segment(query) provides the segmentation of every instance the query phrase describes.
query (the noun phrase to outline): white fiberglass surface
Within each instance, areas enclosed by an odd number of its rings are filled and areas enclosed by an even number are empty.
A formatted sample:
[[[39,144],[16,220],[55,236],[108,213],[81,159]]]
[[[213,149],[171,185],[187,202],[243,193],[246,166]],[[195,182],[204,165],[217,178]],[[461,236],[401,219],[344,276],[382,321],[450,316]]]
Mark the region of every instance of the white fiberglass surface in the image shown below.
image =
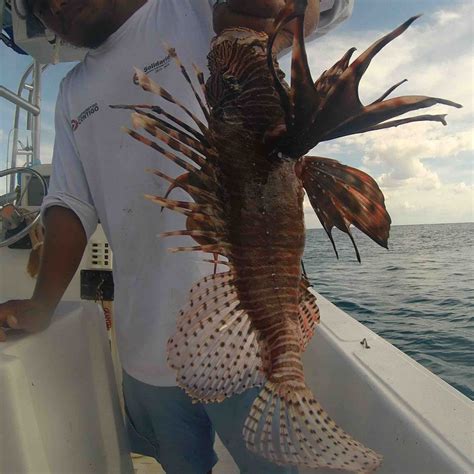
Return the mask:
[[[33,335],[16,335],[0,345],[0,379],[2,406],[0,413],[0,455],[2,472],[41,473],[63,473],[67,472],[96,473],[112,472],[127,474],[133,472],[127,446],[104,320],[96,305],[82,302],[60,303],[52,324],[47,331]]]
[[[31,297],[33,292],[36,280],[29,275],[27,271],[28,260],[30,255],[30,249],[11,249],[7,247],[0,247],[0,303],[12,299],[25,299]],[[80,294],[79,273],[76,273],[64,296],[64,300],[79,300]]]
[[[459,392],[322,297],[318,296],[322,322],[305,355],[305,370],[307,382],[329,414],[350,434],[384,456],[383,464],[378,473],[451,473],[474,472],[472,447],[474,414],[470,400]]]

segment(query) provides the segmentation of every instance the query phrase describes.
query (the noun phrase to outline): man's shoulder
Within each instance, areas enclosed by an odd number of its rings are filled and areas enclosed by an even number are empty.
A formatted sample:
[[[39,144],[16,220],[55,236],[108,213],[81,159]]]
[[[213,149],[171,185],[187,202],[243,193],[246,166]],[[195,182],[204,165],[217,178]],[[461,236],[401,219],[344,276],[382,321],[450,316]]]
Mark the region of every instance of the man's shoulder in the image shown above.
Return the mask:
[[[69,93],[72,87],[74,87],[74,83],[76,82],[78,77],[82,74],[82,71],[84,67],[84,60],[79,62],[68,71],[61,81],[60,86],[60,96]]]

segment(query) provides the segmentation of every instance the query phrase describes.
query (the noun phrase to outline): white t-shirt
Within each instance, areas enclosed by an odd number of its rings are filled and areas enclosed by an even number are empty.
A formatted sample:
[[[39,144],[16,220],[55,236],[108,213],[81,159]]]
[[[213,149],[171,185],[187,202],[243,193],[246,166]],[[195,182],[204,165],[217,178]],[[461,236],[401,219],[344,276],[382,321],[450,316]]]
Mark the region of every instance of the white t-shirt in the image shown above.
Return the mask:
[[[213,33],[211,0],[149,0],[97,49],[89,52],[84,60],[68,73],[61,85],[56,107],[56,133],[53,160],[53,173],[48,194],[43,203],[43,213],[48,207],[57,205],[70,208],[79,216],[88,238],[94,232],[99,218],[114,254],[115,320],[120,359],[126,372],[145,383],[164,386],[175,385],[175,374],[166,364],[166,342],[175,330],[176,315],[186,299],[190,288],[201,277],[212,272],[212,266],[202,261],[203,256],[194,252],[173,254],[167,251],[170,246],[191,244],[188,237],[159,239],[160,232],[185,229],[185,218],[179,214],[168,210],[160,212],[160,207],[143,198],[144,194],[163,195],[169,184],[146,172],[146,168],[156,168],[174,178],[184,171],[150,148],[134,140],[119,129],[123,126],[130,126],[130,111],[109,108],[115,104],[159,104],[186,122],[191,123],[178,108],[143,90],[133,82],[134,67],[141,69],[198,115],[202,116],[190,88],[162,45],[163,41],[174,47],[183,63],[192,71],[193,62],[206,73],[206,58]],[[326,30],[348,16],[352,8],[352,0],[325,0],[330,6],[320,27]],[[174,190],[171,198],[189,200],[185,192]]]

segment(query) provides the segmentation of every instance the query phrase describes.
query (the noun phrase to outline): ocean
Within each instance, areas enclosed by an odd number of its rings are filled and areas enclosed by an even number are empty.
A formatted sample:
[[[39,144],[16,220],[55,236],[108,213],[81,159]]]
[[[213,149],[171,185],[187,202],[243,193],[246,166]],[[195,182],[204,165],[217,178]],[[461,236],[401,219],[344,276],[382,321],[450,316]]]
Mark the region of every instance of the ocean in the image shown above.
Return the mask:
[[[323,229],[309,229],[307,235],[304,262],[307,274],[315,289],[337,306],[381,336],[467,396],[474,400],[474,223],[393,226],[390,233],[389,250],[380,247],[357,229],[352,230],[361,255],[362,263],[357,262],[349,237],[336,229],[332,229],[339,254],[339,261],[335,256],[332,246]]]

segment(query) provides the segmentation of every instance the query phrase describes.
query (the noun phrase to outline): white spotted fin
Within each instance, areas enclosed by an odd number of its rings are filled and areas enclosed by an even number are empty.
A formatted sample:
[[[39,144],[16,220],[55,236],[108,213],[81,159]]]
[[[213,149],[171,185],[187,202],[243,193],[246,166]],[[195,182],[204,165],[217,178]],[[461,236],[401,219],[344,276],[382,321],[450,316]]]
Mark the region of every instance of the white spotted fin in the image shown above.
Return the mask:
[[[292,389],[289,384],[285,386],[268,381],[254,402],[244,427],[243,433],[247,446],[250,450],[261,454],[266,458],[278,464],[292,464],[314,468],[322,468],[341,469],[361,473],[372,473],[382,462],[381,456],[352,438],[333,421],[318,403],[309,389],[299,390]]]
[[[180,312],[177,323],[177,333],[168,341],[168,361],[171,367],[177,371],[177,382],[193,399],[204,402],[217,402],[236,393],[240,393],[251,387],[263,385],[265,379],[262,358],[256,333],[253,329],[248,314],[239,308],[239,302],[231,271],[208,276],[201,280],[191,289],[189,301]]]
[[[259,338],[247,313],[241,309],[234,281],[234,274],[230,271],[208,276],[199,281],[191,290],[189,300],[179,313],[176,334],[168,341],[168,361],[171,367],[177,371],[177,382],[192,398],[204,402],[216,402],[252,387],[263,385],[270,370],[270,361],[265,355],[264,341]],[[302,278],[299,319],[301,348],[304,350],[312,336],[319,319],[319,312],[314,295],[308,291],[308,283]]]

